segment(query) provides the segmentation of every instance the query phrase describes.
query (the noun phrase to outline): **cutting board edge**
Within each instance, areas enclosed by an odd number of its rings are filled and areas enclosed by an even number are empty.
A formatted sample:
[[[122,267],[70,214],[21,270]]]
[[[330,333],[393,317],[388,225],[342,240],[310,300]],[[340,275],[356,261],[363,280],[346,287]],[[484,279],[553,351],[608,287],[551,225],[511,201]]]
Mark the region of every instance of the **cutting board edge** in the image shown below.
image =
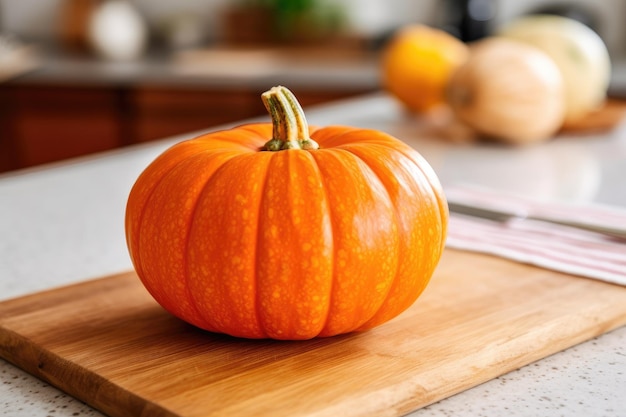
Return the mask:
[[[86,403],[100,411],[113,417],[127,416],[129,410],[141,411],[132,413],[133,416],[180,417],[180,415],[166,409],[161,405],[156,404],[115,384],[92,371],[82,368],[44,348],[35,348],[27,344],[25,338],[4,327],[0,327],[0,339],[3,343],[0,347],[0,356],[17,367],[37,378]],[[521,355],[517,361],[502,361],[503,366],[493,370],[485,369],[480,378],[451,390],[444,390],[433,395],[424,402],[417,404],[409,398],[400,398],[382,403],[378,401],[371,403],[377,406],[363,407],[366,398],[378,397],[375,392],[364,393],[362,397],[353,398],[355,406],[350,408],[355,412],[350,417],[397,416],[413,412],[480,385],[495,378],[543,359],[626,325],[626,319],[620,321],[616,320],[612,323],[598,331],[590,331],[589,328],[573,341],[562,338],[559,344],[552,343],[551,352],[532,356]],[[44,371],[49,368],[46,363],[55,363],[52,369],[66,369],[68,373],[83,374],[97,381],[92,392],[78,389],[80,382],[72,384],[64,382],[64,378]],[[335,416],[337,411],[346,412],[346,403],[339,404],[340,411],[330,407],[319,413],[312,412],[311,416]],[[402,392],[401,386],[414,384],[413,377],[393,386]],[[24,356],[13,353],[30,351]],[[4,343],[7,338],[12,340],[13,344]],[[7,349],[6,346],[14,346],[14,349]],[[80,372],[75,372],[74,368],[80,368]],[[125,398],[125,402],[120,402],[120,398]],[[90,396],[93,391],[98,394]],[[139,408],[132,404],[139,404]]]
[[[538,351],[535,355],[520,353],[515,361],[508,358],[502,360],[497,368],[485,367],[480,374],[480,378],[476,378],[474,373],[468,373],[467,379],[468,383],[462,385],[458,385],[452,390],[446,388],[435,393],[432,392],[416,401],[414,397],[397,398],[383,403],[379,401],[372,402],[375,406],[364,407],[368,402],[368,398],[380,398],[377,393],[386,394],[387,388],[376,391],[364,393],[360,396],[352,399],[353,407],[347,407],[345,402],[334,407],[330,407],[318,413],[312,413],[310,417],[333,417],[337,415],[342,415],[346,417],[393,417],[402,416],[419,410],[490,381],[498,377],[527,366],[581,344],[626,325],[626,316],[608,321],[595,329],[591,325],[581,326],[581,330],[574,339],[568,340],[565,334],[555,341],[551,340],[545,344],[551,348]],[[414,380],[420,377],[415,376],[392,386],[399,392],[407,392],[400,387],[407,386],[412,387],[418,384]],[[448,384],[440,384],[441,387],[455,386],[450,379]],[[347,409],[353,409],[354,413],[345,414]],[[470,381],[470,374],[474,376]]]
[[[47,383],[69,395],[82,401],[105,414],[114,417],[124,417],[129,415],[127,410],[134,410],[132,416],[167,417],[180,417],[179,415],[138,395],[131,392],[90,370],[61,357],[50,350],[29,344],[26,338],[0,325],[0,356],[8,362],[36,378]],[[82,382],[88,379],[97,383],[89,382],[94,388],[86,391]],[[57,374],[60,369],[69,375],[74,375],[74,378],[66,378]],[[74,383],[69,383],[65,381],[74,381]],[[124,402],[119,400],[125,398]],[[47,368],[51,372],[46,372]]]

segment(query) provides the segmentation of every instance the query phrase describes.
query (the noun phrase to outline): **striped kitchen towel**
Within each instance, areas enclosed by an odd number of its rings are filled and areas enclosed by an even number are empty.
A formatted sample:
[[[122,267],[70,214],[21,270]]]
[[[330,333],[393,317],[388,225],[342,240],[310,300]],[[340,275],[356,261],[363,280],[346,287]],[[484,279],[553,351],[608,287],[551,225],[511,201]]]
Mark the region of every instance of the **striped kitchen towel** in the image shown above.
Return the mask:
[[[601,280],[621,285],[626,285],[626,240],[575,228],[542,221],[520,218],[514,218],[505,222],[488,220],[451,212],[448,230],[447,247],[490,254],[562,272]],[[528,215],[539,215],[551,218],[581,221],[607,226],[620,226],[626,229],[626,209],[590,204],[546,203],[478,188],[458,188],[445,189],[448,200],[478,207],[490,208]]]

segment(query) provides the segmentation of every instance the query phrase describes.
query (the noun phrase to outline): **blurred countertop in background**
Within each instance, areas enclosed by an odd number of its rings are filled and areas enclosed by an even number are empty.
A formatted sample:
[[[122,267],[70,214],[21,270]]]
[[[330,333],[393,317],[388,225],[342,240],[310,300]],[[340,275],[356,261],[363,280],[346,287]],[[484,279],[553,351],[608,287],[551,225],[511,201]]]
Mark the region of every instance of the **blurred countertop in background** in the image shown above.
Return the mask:
[[[208,47],[180,51],[171,53],[155,51],[133,60],[123,61],[108,60],[88,55],[75,55],[49,48],[23,55],[22,73],[14,73],[11,80],[6,80],[12,84],[53,84],[107,86],[113,87],[122,85],[153,84],[176,86],[251,86],[264,88],[277,82],[295,86],[367,90],[379,88],[377,52],[354,49],[333,49],[313,47],[297,48],[262,47],[258,48],[244,48]]]

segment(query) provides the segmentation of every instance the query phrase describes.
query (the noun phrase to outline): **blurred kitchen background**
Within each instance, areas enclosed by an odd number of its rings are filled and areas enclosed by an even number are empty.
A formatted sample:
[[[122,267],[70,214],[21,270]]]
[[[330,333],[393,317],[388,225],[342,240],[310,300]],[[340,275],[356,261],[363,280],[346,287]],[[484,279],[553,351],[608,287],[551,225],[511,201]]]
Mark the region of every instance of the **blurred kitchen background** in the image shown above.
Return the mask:
[[[0,172],[8,171],[189,132],[265,114],[258,94],[279,82],[293,89],[305,107],[379,90],[377,53],[393,31],[408,23],[422,23],[443,28],[468,42],[489,34],[493,28],[517,16],[534,12],[549,12],[575,18],[595,29],[606,43],[615,66],[613,91],[619,92],[626,41],[626,0],[580,1],[517,0],[211,0],[0,0]]]

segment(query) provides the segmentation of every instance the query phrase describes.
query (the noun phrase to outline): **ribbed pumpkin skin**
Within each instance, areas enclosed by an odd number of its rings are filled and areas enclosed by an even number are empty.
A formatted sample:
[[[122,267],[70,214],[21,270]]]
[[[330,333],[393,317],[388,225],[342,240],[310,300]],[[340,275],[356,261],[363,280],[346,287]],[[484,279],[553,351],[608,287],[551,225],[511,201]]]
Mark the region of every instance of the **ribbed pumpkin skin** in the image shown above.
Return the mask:
[[[430,167],[414,149],[382,132],[344,127],[310,128],[311,136],[321,147],[315,150],[260,151],[266,141],[272,137],[272,125],[264,122],[212,133],[176,145],[164,152],[140,175],[129,196],[126,215],[127,243],[137,274],[157,302],[174,315],[202,329],[247,338],[306,339],[368,329],[389,320],[408,308],[425,288],[439,260],[444,244],[447,221],[447,205],[438,181]]]

